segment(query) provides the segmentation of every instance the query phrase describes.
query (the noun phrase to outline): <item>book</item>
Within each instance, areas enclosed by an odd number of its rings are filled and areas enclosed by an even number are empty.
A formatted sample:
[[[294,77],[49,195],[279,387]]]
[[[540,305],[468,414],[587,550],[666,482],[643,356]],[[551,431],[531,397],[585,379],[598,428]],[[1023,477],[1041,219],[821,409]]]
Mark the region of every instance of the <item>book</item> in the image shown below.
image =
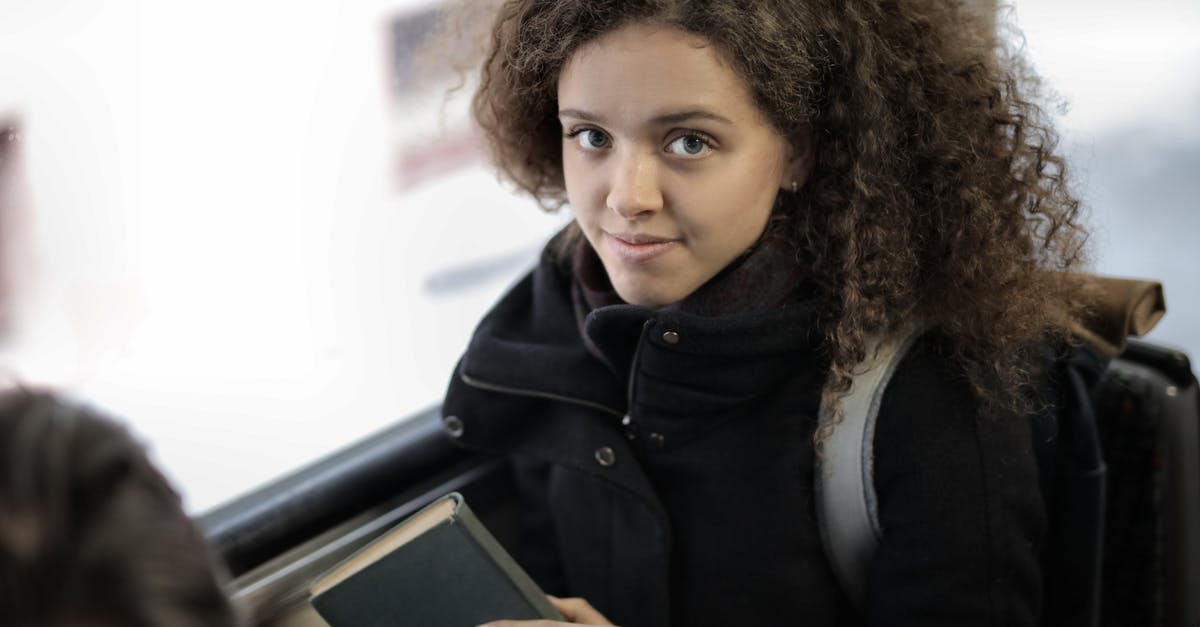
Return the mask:
[[[504,619],[541,619],[564,620],[545,595],[470,510],[460,494],[451,492],[404,520],[317,578],[310,587],[310,604],[331,627],[472,627],[490,621]]]

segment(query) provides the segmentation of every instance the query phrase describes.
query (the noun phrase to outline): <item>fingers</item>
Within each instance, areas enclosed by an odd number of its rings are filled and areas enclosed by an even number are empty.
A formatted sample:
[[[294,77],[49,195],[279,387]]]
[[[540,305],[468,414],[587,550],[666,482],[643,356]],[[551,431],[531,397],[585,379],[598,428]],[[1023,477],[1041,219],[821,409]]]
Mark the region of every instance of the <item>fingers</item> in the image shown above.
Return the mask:
[[[548,596],[550,601],[561,614],[574,624],[599,625],[612,625],[611,622],[585,600],[581,598],[568,598],[562,599],[552,596]]]

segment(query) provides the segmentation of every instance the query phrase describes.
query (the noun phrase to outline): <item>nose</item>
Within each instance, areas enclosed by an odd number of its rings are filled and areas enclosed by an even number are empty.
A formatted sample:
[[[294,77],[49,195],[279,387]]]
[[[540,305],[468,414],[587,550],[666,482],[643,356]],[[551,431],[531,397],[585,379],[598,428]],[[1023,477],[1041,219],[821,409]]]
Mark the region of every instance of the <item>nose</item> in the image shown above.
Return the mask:
[[[657,160],[653,156],[634,152],[616,156],[616,161],[606,202],[608,208],[627,220],[635,220],[651,216],[663,208],[663,197],[660,185]]]

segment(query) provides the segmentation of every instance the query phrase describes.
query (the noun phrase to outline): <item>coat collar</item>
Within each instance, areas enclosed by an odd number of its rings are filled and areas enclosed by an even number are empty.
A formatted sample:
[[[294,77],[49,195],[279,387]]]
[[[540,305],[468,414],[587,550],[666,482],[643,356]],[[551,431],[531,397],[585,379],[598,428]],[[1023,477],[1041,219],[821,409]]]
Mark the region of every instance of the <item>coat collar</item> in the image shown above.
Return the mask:
[[[603,294],[605,285],[593,280],[599,261],[588,246],[568,260],[559,258],[548,245],[537,268],[509,292],[481,322],[461,363],[458,374],[473,387],[562,400],[602,410],[619,417],[629,410],[631,365],[641,345],[656,377],[709,392],[696,399],[701,407],[715,395],[735,402],[777,382],[792,367],[806,367],[794,358],[800,352],[810,364],[820,360],[819,311],[812,287],[795,279],[794,271],[774,246],[760,246],[682,304],[657,309],[627,304]],[[732,297],[718,295],[723,291],[744,291],[754,302],[735,302]],[[717,315],[720,308],[737,305],[744,308],[736,313]],[[592,307],[593,302],[614,303]]]
[[[621,416],[624,411],[625,397],[619,379],[583,345],[570,298],[572,278],[568,268],[558,261],[549,245],[536,269],[511,289],[482,320],[470,342],[458,368],[458,375],[472,387],[566,400]]]

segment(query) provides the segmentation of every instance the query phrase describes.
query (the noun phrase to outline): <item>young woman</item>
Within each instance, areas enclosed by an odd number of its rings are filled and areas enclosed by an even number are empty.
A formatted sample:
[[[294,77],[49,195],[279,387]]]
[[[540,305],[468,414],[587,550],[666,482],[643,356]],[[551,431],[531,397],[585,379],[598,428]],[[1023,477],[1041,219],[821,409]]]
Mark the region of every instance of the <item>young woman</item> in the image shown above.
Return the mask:
[[[453,377],[444,405],[447,431],[465,446],[509,455],[522,496],[522,545],[517,557],[549,594],[586,598],[559,603],[572,621],[628,625],[1033,625],[1038,620],[1042,586],[1038,557],[1046,522],[1026,414],[1036,403],[1033,353],[1060,334],[1059,323],[1080,298],[1069,272],[1080,264],[1084,234],[1049,130],[1029,96],[1033,84],[1020,60],[1006,53],[983,12],[950,0],[676,0],[508,0],[499,9],[473,110],[503,174],[547,206],[569,205],[576,220],[547,246],[541,261],[481,322]],[[869,339],[917,321],[931,329],[905,358],[886,393],[876,427],[873,471],[884,532],[861,613],[850,604],[831,573],[813,514],[813,464],[837,412],[827,412],[848,389]]]

